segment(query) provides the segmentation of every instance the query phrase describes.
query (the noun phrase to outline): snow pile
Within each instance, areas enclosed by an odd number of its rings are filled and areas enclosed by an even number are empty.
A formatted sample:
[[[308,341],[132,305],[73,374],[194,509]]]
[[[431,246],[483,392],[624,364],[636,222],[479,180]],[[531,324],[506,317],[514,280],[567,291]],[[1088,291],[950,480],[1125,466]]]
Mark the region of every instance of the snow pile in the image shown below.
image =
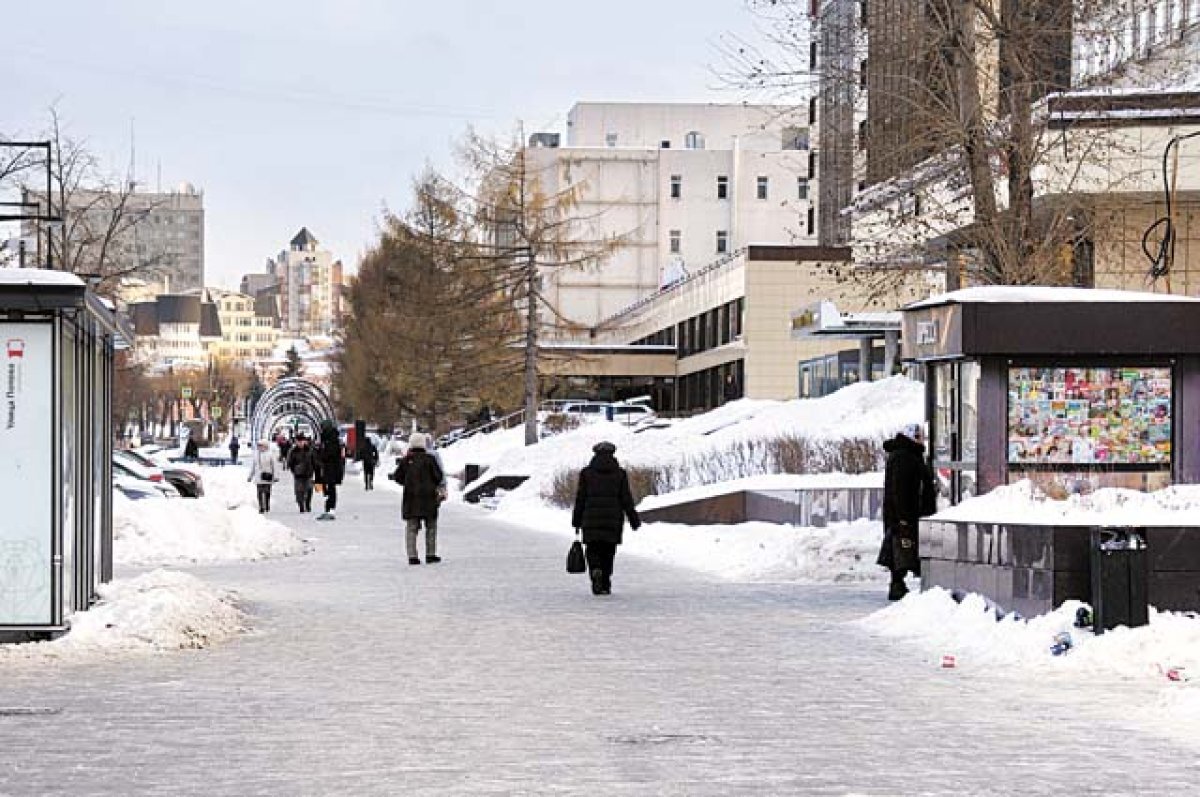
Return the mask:
[[[147,500],[133,501],[114,491],[114,556],[117,563],[127,565],[153,565],[167,563],[208,563],[269,558],[302,554],[306,550],[304,542],[285,526],[258,512],[254,485],[246,483],[247,469],[232,467],[202,468],[206,495],[198,499]],[[281,486],[276,484],[274,501],[283,498]]]
[[[932,519],[960,521],[1023,524],[1097,526],[1180,526],[1195,525],[1200,519],[1200,485],[1177,485],[1151,493],[1115,488],[1103,488],[1086,495],[1072,495],[1063,500],[1053,500],[1043,494],[1027,479],[1012,484],[999,487],[984,495],[969,499],[955,506],[942,510]]]
[[[861,474],[828,473],[814,474],[771,474],[732,480],[709,485],[687,488],[663,494],[648,496],[638,504],[639,512],[740,492],[796,491],[810,489],[873,488],[883,489],[883,472],[871,472]]]
[[[585,465],[592,457],[592,445],[606,439],[617,445],[617,457],[625,467],[671,467],[680,469],[684,485],[698,485],[750,475],[718,457],[733,444],[792,435],[832,448],[847,438],[885,439],[907,424],[923,419],[924,386],[901,376],[877,382],[859,383],[819,399],[784,401],[740,400],[664,427],[637,432],[624,425],[601,421],[584,423],[581,427],[543,440],[535,446],[524,447],[521,428],[468,438],[442,451],[448,473],[460,472],[468,462],[491,468],[483,478],[501,474],[529,476],[529,480],[510,495],[542,494],[558,473]]]
[[[0,662],[67,660],[125,653],[148,652],[207,647],[232,637],[246,628],[246,617],[236,605],[232,594],[214,589],[191,575],[172,571],[157,570],[129,579],[119,579],[98,588],[102,601],[87,611],[72,615],[70,633],[50,642],[0,646]]]
[[[1073,681],[1108,679],[1143,681],[1161,685],[1165,691],[1155,709],[1175,720],[1190,722],[1193,738],[1200,733],[1200,617],[1151,610],[1149,626],[1133,629],[1121,627],[1096,637],[1090,630],[1074,628],[1075,613],[1083,604],[1070,600],[1053,612],[1023,621],[1010,615],[998,621],[981,596],[969,595],[958,604],[945,589],[935,588],[921,594],[916,593],[857,622],[872,633],[908,641],[920,647],[936,665],[944,655],[954,655],[956,667],[992,671],[1001,674],[1009,672],[1056,673],[1069,675]],[[1063,655],[1054,656],[1050,649],[1056,634],[1069,633],[1074,646]],[[1167,678],[1172,668],[1189,680],[1173,681]]]

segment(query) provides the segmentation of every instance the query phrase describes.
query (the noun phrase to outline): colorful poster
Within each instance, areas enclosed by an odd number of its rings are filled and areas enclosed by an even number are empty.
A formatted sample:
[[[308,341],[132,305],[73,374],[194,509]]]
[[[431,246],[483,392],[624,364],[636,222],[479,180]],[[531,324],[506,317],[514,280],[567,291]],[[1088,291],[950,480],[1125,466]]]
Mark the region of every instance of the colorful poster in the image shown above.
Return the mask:
[[[1010,368],[1009,375],[1008,461],[1010,465],[1045,464],[1117,465],[1122,464],[1170,465],[1171,457],[1171,394],[1172,376],[1170,368],[1029,368]]]

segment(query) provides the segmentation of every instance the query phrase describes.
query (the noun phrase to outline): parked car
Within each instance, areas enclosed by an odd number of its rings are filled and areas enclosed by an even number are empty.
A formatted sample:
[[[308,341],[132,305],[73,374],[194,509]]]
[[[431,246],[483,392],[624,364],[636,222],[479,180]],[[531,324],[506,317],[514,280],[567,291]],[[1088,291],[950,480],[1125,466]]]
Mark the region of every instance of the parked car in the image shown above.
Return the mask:
[[[579,401],[563,403],[558,411],[567,415],[577,417],[583,420],[606,420],[627,425],[634,425],[655,419],[657,415],[647,404],[635,401],[605,402],[591,401]]]
[[[161,473],[163,480],[174,486],[182,497],[197,498],[204,495],[202,476],[196,468],[189,466],[173,463],[165,459],[156,459],[140,450],[120,450],[114,452],[114,456],[122,456],[152,473],[156,472]]]
[[[113,489],[127,498],[134,501],[148,499],[163,500],[166,496],[155,486],[135,478],[124,476],[114,473],[113,480]]]
[[[159,491],[164,498],[179,498],[180,494],[177,489],[163,478],[161,472],[155,474],[145,468],[135,464],[129,459],[116,456],[114,451],[114,456],[112,462],[114,477],[121,477],[134,480],[144,486]],[[156,474],[158,478],[153,478]]]

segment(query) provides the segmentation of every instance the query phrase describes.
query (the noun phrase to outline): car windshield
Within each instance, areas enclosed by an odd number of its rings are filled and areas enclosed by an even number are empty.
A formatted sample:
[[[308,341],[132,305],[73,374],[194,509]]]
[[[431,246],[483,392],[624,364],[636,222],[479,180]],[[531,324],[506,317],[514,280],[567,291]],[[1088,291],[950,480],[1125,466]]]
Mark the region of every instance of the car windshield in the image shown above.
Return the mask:
[[[157,463],[141,453],[130,450],[122,450],[113,453],[128,458],[146,467],[153,468],[158,468]]]

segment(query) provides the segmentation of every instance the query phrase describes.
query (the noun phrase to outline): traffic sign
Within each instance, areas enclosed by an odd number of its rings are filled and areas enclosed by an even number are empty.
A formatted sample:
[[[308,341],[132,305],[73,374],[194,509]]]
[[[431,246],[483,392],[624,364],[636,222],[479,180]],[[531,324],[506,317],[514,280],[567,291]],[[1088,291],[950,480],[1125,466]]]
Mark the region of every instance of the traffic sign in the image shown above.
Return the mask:
[[[218,406],[211,408],[211,414],[213,418],[220,418],[222,415],[222,408]]]
[[[182,386],[181,389],[181,398],[186,399],[191,399],[193,396],[193,389],[189,386]]]

